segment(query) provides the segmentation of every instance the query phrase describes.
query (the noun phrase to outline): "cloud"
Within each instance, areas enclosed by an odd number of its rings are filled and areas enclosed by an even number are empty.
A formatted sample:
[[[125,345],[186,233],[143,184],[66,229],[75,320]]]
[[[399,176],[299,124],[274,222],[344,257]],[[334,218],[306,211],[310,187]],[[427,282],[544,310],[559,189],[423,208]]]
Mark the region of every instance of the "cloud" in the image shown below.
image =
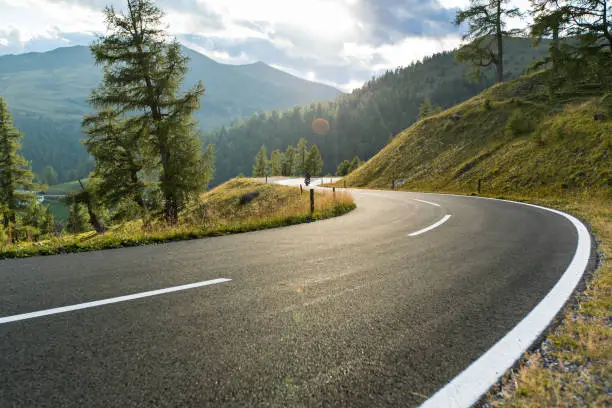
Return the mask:
[[[413,62],[437,51],[452,49],[458,45],[460,34],[451,22],[458,8],[466,6],[470,0],[177,0],[158,0],[157,4],[166,12],[165,22],[170,32],[187,46],[223,63],[240,64],[260,60],[279,67],[291,73],[348,89],[369,79],[377,73]],[[0,0],[0,54],[47,50],[58,46],[88,44],[95,36],[105,30],[102,9],[110,4],[118,10],[125,10],[125,0]],[[523,3],[529,0],[516,0]]]

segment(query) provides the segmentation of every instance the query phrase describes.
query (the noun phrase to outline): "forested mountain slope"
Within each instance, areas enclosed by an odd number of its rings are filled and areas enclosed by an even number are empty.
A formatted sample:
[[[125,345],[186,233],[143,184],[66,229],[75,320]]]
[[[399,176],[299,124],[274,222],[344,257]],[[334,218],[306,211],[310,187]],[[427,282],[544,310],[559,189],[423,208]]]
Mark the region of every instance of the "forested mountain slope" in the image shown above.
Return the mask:
[[[250,174],[254,158],[261,146],[265,144],[269,152],[274,149],[284,150],[288,145],[295,145],[300,138],[305,138],[312,144],[317,144],[322,153],[325,164],[324,173],[333,173],[340,161],[358,156],[363,159],[370,158],[386,145],[393,136],[419,119],[419,106],[429,97],[433,104],[446,108],[474,96],[494,83],[494,73],[492,69],[485,70],[483,78],[478,82],[472,82],[467,79],[469,67],[455,61],[454,52],[444,52],[402,68],[398,68],[370,81],[349,95],[342,95],[330,102],[299,107],[283,112],[275,111],[257,114],[207,135],[206,140],[216,144],[217,156],[216,184],[241,173]],[[549,43],[545,40],[537,47],[533,47],[530,39],[508,38],[506,42],[505,73],[507,79],[516,78],[535,62],[547,54]],[[331,131],[325,136],[314,135],[311,127],[312,119],[323,117],[329,121]]]
[[[79,129],[83,114],[92,112],[87,102],[92,89],[97,87],[102,77],[101,67],[96,67],[88,47],[78,46],[57,49],[50,52],[0,56],[0,95],[7,100],[16,124],[25,134],[23,154],[31,162],[36,173],[49,164],[54,166],[62,181],[86,176],[92,165],[79,141],[84,138]],[[332,99],[341,93],[335,88],[301,79],[261,63],[238,66],[222,64],[185,47],[182,51],[191,59],[185,85],[191,87],[201,79],[207,89],[197,116],[203,131],[215,129],[236,119],[248,116],[255,112],[278,108],[287,108],[312,101]]]

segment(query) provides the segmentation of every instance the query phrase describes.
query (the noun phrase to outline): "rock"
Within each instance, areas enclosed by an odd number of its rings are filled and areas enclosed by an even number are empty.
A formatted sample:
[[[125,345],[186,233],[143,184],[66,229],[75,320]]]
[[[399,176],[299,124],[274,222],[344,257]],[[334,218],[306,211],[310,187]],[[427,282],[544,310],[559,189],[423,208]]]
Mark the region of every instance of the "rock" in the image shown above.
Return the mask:
[[[240,197],[240,205],[242,205],[246,204],[250,202],[255,198],[259,196],[259,191],[252,191],[254,192],[250,192]]]

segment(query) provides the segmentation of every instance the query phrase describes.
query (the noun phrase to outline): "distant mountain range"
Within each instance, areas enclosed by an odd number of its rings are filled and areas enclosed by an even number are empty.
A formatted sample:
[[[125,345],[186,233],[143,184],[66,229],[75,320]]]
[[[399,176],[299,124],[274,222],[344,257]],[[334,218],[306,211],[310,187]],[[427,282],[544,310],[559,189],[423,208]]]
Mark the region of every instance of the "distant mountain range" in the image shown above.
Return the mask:
[[[26,158],[32,161],[34,171],[39,172],[47,165],[53,165],[62,180],[69,180],[86,175],[92,165],[79,141],[83,136],[80,131],[80,124],[83,114],[93,112],[87,101],[91,90],[99,85],[102,75],[102,68],[95,65],[88,47],[77,46],[56,49],[50,52],[0,56],[0,95],[6,99],[16,124],[24,133],[23,153]],[[235,119],[249,116],[255,112],[276,109],[283,109],[316,101],[332,99],[342,93],[335,88],[296,77],[261,62],[245,65],[229,65],[219,63],[191,49],[184,48],[184,52],[190,59],[190,70],[186,77],[185,87],[190,87],[201,80],[206,89],[201,108],[196,115],[204,132],[230,123]]]

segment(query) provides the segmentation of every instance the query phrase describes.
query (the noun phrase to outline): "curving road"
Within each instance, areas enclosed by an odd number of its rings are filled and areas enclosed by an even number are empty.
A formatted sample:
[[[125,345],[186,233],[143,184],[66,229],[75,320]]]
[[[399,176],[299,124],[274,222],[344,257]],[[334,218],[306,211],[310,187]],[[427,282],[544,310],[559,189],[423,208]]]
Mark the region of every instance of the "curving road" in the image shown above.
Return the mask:
[[[452,196],[375,191],[353,191],[359,208],[348,215],[325,221],[260,232],[152,246],[0,262],[0,407],[264,406],[269,407],[380,406],[417,406],[448,382],[513,328],[555,286],[576,251],[577,231],[568,220],[544,210],[505,202]],[[151,293],[139,298],[118,297],[204,281],[206,286],[179,288],[167,293]],[[106,304],[85,305],[76,310],[55,308],[114,298]],[[51,315],[23,314],[51,310]]]

